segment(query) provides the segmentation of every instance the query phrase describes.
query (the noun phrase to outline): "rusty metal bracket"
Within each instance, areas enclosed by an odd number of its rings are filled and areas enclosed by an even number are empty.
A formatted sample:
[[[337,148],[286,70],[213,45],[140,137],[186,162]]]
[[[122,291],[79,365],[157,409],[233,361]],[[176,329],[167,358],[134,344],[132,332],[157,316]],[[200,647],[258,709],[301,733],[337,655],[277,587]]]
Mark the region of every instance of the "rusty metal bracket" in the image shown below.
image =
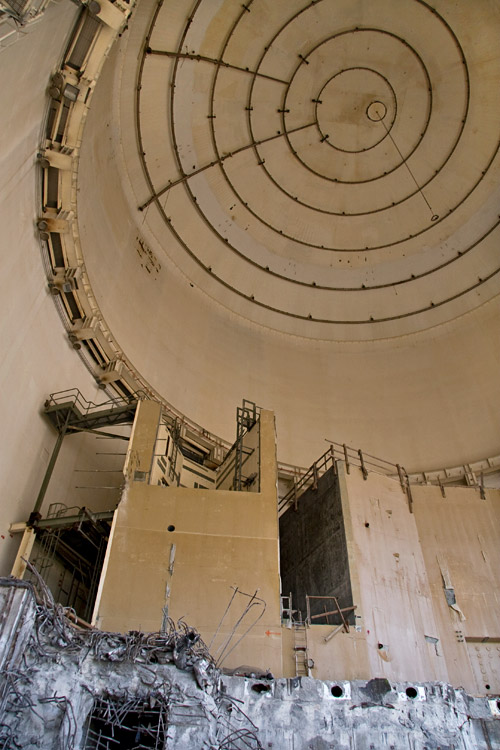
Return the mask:
[[[363,474],[363,479],[367,481],[368,475],[368,470],[367,470],[365,465],[363,456],[362,451],[361,449],[358,449],[358,453],[360,461],[362,474]]]
[[[316,463],[314,464],[313,465],[313,483],[312,487],[315,492],[318,488],[318,471]]]
[[[347,446],[344,442],[343,446],[344,456],[347,474],[350,474],[350,466],[348,454]]]

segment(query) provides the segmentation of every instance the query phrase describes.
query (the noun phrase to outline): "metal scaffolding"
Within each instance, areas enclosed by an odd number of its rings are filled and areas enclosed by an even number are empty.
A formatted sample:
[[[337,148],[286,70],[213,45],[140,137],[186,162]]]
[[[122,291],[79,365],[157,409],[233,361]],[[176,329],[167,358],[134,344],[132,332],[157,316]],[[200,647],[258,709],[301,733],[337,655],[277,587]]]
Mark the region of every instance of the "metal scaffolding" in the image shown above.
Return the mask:
[[[258,416],[258,408],[255,403],[243,398],[242,406],[237,408],[237,433],[235,447],[235,471],[233,485],[233,490],[241,491],[243,483],[242,469],[243,463],[243,459],[245,451],[243,441],[245,434],[249,432],[256,423]]]

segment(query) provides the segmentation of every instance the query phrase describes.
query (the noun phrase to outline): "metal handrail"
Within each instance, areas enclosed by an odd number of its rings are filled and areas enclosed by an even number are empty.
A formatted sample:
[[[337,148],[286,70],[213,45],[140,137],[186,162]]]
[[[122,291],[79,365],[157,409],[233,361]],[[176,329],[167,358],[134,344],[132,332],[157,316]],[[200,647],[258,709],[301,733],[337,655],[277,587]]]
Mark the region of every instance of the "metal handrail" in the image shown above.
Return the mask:
[[[397,464],[364,452],[360,449],[355,449],[350,446],[333,441],[328,441],[329,449],[323,454],[298,478],[294,478],[292,487],[279,502],[278,511],[283,512],[288,506],[293,504],[296,508],[299,497],[311,486],[316,489],[318,480],[323,475],[331,468],[336,466],[336,462],[342,459],[345,463],[349,474],[351,465],[361,469],[364,478],[367,478],[369,471],[383,475],[400,479],[406,490],[407,478],[406,471]]]
[[[138,391],[132,394],[129,399],[119,396],[107,400],[98,404],[88,400],[84,397],[78,388],[72,388],[50,394],[48,398],[45,402],[45,408],[66,403],[71,403],[76,406],[83,415],[87,415],[91,412],[103,409],[104,410],[117,406],[124,406],[147,396],[144,392]]]
[[[284,510],[289,504],[296,504],[299,497],[310,486],[317,486],[317,480],[327,472],[330,468],[335,466],[335,455],[333,446],[316,460],[302,476],[298,479],[294,478],[293,485],[287,494],[279,501],[278,510],[280,512]]]

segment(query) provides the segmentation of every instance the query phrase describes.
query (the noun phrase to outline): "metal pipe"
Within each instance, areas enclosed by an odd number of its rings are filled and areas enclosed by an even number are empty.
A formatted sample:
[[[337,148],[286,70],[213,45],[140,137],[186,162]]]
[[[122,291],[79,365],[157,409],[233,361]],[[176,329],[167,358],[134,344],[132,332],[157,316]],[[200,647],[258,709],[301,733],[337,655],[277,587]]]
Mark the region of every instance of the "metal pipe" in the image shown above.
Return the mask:
[[[326,636],[324,637],[324,641],[327,642],[332,638],[344,627],[342,623],[339,625],[332,631]]]
[[[343,444],[344,457],[346,466],[346,470],[349,475],[350,473],[350,467],[348,453],[347,445]]]
[[[484,475],[483,471],[481,471],[480,478],[480,486],[479,484],[480,496],[482,500],[486,499],[485,489],[484,482]]]
[[[121,485],[117,486],[81,486],[75,485],[75,489],[85,489],[98,490],[96,489],[105,490],[121,490],[122,486]]]
[[[36,500],[31,516],[31,519],[35,514],[39,514],[44,499],[46,494],[59,453],[67,428],[71,412],[69,409],[65,421],[59,433],[48,465],[46,470],[45,475]]]
[[[403,490],[405,490],[405,485],[402,468],[398,463],[396,466],[398,473],[400,483]]]
[[[72,425],[69,425],[67,429],[72,430],[76,432],[81,432],[94,434],[99,436],[108,438],[113,439],[119,439],[128,441],[130,440],[130,436],[121,435],[102,431],[95,429],[84,428]]]
[[[406,486],[405,488],[408,499],[409,510],[411,514],[412,512],[413,514],[413,499],[410,484],[408,475],[406,471],[403,466],[403,470],[405,478],[405,482]]]
[[[109,455],[122,456],[126,456],[127,454],[128,453],[124,453],[106,452],[96,452],[96,455]]]
[[[368,476],[368,472],[365,466],[365,464],[363,456],[361,449],[358,449],[358,453],[360,461],[363,478],[365,480],[367,480]]]
[[[313,489],[317,491],[318,485],[318,471],[316,463],[314,464],[313,465]]]
[[[437,479],[441,492],[443,498],[446,498],[445,489],[442,483],[440,476],[438,475]]]

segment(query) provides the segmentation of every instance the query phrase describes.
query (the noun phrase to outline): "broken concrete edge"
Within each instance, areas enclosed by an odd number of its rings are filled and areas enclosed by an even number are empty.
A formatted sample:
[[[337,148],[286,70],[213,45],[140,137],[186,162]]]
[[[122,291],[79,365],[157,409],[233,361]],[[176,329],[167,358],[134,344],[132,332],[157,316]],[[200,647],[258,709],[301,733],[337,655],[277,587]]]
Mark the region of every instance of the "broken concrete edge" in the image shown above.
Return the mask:
[[[170,729],[172,713],[188,706],[188,724],[199,709],[209,719],[203,732],[218,748],[223,738],[244,736],[251,742],[250,747],[260,748],[255,726],[242,712],[221,684],[221,674],[198,632],[183,621],[167,620],[165,632],[147,633],[136,631],[113,633],[90,627],[81,628],[68,619],[66,610],[54,601],[41,579],[37,577],[37,585],[11,578],[0,578],[0,745],[11,748],[57,747],[63,748],[87,747],[97,726],[100,739],[102,725],[108,728],[112,736],[107,738],[116,745],[115,732],[132,732],[131,715],[139,724],[143,714],[157,716],[155,747],[164,747],[167,738],[166,727]],[[238,717],[238,726],[232,724],[228,716],[233,710]],[[225,721],[218,720],[222,712]]]
[[[140,631],[117,633],[78,627],[65,617],[64,609],[28,582],[0,578],[0,708],[0,744],[5,747],[32,750],[39,748],[94,748],[97,735],[102,749],[116,746],[116,736],[125,733],[154,733],[155,747],[196,750],[208,747],[231,750],[244,746],[253,750],[274,747],[286,750],[368,748],[367,738],[379,748],[383,737],[390,737],[395,747],[461,747],[465,750],[483,750],[500,747],[499,699],[472,696],[445,683],[396,683],[383,677],[366,680],[320,681],[310,677],[272,678],[252,670],[254,677],[228,676],[217,669],[198,633],[184,622],[168,623],[167,633],[144,633]],[[354,744],[345,745],[345,737],[351,737]]]
[[[134,631],[119,633],[104,631],[88,625],[80,626],[72,610],[56,603],[41,578],[37,574],[37,587],[30,582],[12,578],[0,578],[0,595],[4,601],[0,623],[0,666],[5,662],[11,663],[17,659],[12,649],[12,639],[19,640],[19,633],[31,621],[33,631],[30,635],[35,649],[41,657],[67,650],[72,653],[86,650],[86,656],[91,652],[95,658],[112,662],[121,661],[148,664],[172,663],[179,669],[193,671],[200,677],[204,687],[219,673],[211,656],[199,633],[181,620],[175,623],[170,618],[165,622],[165,631],[153,633]],[[15,591],[22,593],[15,601]]]
[[[477,707],[483,707],[475,718],[488,718],[492,715],[490,703],[496,703],[500,717],[500,696],[469,695],[463,688],[456,688],[444,682],[410,682],[391,681],[382,677],[365,680],[317,680],[311,677],[277,678],[267,671],[245,665],[234,669],[219,669],[197,630],[181,620],[176,623],[169,617],[163,632],[130,631],[122,633],[101,630],[87,624],[79,625],[72,609],[55,603],[43,580],[38,577],[37,584],[11,577],[0,577],[0,600],[3,604],[0,617],[0,673],[5,667],[5,663],[16,661],[23,642],[27,640],[27,625],[36,631],[36,647],[44,657],[52,654],[43,650],[38,631],[39,620],[43,620],[44,639],[51,641],[46,629],[48,621],[53,629],[51,644],[58,654],[67,649],[72,653],[85,650],[84,660],[91,650],[94,657],[100,660],[112,662],[128,661],[137,664],[159,665],[172,663],[177,669],[193,672],[200,689],[206,690],[208,685],[218,681],[241,680],[266,683],[266,690],[257,692],[274,692],[277,686],[286,684],[289,691],[307,685],[319,685],[333,692],[332,697],[345,700],[357,691],[360,697],[380,705],[395,701],[422,700],[439,694],[443,697],[459,694]],[[18,602],[13,602],[14,591],[23,592]]]

